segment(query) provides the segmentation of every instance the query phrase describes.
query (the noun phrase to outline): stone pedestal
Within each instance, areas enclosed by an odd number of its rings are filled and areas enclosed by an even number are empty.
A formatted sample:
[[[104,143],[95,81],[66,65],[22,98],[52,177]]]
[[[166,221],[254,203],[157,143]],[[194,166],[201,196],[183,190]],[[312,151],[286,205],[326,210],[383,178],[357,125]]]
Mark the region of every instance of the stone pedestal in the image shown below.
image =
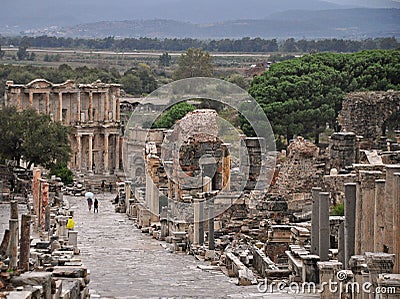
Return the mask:
[[[324,286],[320,296],[321,299],[335,299],[339,298],[341,291],[339,287],[339,283],[336,273],[342,268],[342,264],[340,262],[332,261],[327,262],[319,262],[317,263],[320,275],[320,284]]]
[[[400,274],[380,274],[378,277],[377,282],[378,286],[382,291],[382,294],[380,294],[379,299],[398,299],[400,296]],[[384,290],[385,292],[384,294],[383,292]]]
[[[374,253],[366,252],[366,261],[368,269],[369,275],[369,281],[373,286],[370,290],[375,290],[378,285],[378,278],[379,274],[387,273],[388,274],[392,273],[394,264],[395,258],[394,254],[378,253]],[[375,297],[371,295],[370,298],[372,299]]]
[[[78,245],[78,239],[77,241],[78,232],[76,231],[70,230],[68,233],[68,241],[69,245],[75,246],[74,247]]]
[[[68,221],[68,217],[66,216],[56,216],[57,226],[57,235],[59,238],[59,240],[68,240],[68,231],[66,227],[67,221]]]
[[[367,266],[365,262],[365,257],[361,255],[355,255],[350,258],[349,263],[349,267],[351,270],[354,276],[354,282],[358,283],[361,286],[363,282],[363,278],[362,273],[366,271],[367,271]],[[363,297],[362,296],[361,292],[355,292],[354,295],[354,299],[360,299]]]
[[[319,271],[317,263],[318,263],[320,259],[318,255],[304,255],[306,256],[302,256],[303,265],[302,270],[302,281],[305,282],[310,282],[319,283],[319,279],[320,279],[319,275]]]
[[[354,255],[355,251],[355,239],[356,205],[356,191],[357,183],[348,183],[344,185],[345,187],[345,198],[344,205],[345,221],[344,225],[345,243],[345,261],[344,268],[349,270],[349,262],[350,258]]]

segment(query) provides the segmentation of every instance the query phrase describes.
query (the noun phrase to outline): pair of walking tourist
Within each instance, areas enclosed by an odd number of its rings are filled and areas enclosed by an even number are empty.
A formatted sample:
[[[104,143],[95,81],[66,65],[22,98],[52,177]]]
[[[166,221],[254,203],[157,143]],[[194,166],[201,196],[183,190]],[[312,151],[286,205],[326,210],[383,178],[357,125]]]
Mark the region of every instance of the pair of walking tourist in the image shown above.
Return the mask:
[[[93,204],[94,209],[94,213],[98,213],[98,209],[99,203],[97,198],[94,198],[94,200],[90,197],[87,199],[88,203],[88,208],[90,212]]]

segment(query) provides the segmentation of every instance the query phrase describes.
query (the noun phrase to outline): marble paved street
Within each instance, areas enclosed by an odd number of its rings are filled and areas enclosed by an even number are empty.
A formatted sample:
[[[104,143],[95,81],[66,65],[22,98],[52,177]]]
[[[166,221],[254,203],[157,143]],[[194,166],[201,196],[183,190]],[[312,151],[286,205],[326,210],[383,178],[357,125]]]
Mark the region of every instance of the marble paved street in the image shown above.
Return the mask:
[[[209,272],[198,269],[196,265],[203,264],[192,256],[183,254],[170,253],[161,246],[162,242],[152,239],[149,235],[141,233],[134,225],[133,221],[129,220],[125,214],[114,213],[114,207],[110,201],[110,194],[100,194],[96,196],[100,202],[98,215],[88,211],[87,203],[84,197],[68,197],[71,209],[74,210],[75,228],[78,232],[78,245],[81,251],[81,258],[85,266],[90,269],[91,277],[90,288],[92,293],[91,298],[109,297],[124,298],[161,298],[165,297],[194,298],[252,298],[256,297],[273,298],[300,298],[302,297],[279,294],[262,294],[257,291],[257,286],[243,287],[236,286],[232,280],[219,272]],[[310,298],[309,295],[302,298]]]

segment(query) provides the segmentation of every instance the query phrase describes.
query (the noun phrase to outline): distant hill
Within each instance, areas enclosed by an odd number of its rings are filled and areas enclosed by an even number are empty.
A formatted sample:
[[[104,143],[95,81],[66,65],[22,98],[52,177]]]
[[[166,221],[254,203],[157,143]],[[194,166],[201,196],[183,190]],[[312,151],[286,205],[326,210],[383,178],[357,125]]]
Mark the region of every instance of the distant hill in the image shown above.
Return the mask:
[[[53,26],[70,26],[83,23],[106,21],[165,19],[196,23],[205,23],[241,19],[258,19],[267,17],[269,14],[290,9],[316,10],[335,9],[349,7],[321,0],[217,0],[113,0],[37,0],[2,0],[0,12],[0,27],[18,30],[22,30]]]
[[[91,38],[96,37],[100,38],[110,36],[121,37],[136,37],[183,38],[187,37],[196,38],[239,38],[243,37],[282,38],[292,37],[297,38],[342,38],[359,39],[388,36],[400,37],[400,9],[378,9],[357,8],[353,9],[341,9],[316,11],[296,10],[275,13],[264,19],[250,19],[201,24],[168,20],[143,20],[108,22],[98,22],[78,25],[52,31],[41,32],[50,35]]]

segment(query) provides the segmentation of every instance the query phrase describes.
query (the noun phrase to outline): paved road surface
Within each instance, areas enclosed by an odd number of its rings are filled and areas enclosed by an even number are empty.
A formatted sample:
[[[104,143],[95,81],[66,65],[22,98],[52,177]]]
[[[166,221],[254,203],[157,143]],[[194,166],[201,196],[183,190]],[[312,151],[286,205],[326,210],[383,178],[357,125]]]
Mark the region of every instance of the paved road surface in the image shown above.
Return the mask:
[[[91,275],[90,287],[99,295],[108,297],[129,298],[194,297],[201,298],[252,298],[257,297],[274,298],[302,298],[297,296],[262,294],[258,292],[256,286],[244,287],[236,286],[232,280],[220,272],[209,272],[198,269],[196,265],[205,264],[186,254],[169,253],[161,246],[161,242],[150,238],[149,234],[144,234],[134,226],[134,223],[123,214],[115,213],[109,195],[97,195],[100,202],[98,215],[88,211],[86,200],[82,197],[70,197],[71,208],[75,211],[76,228],[79,232],[78,239],[82,259],[85,265],[90,269]]]

